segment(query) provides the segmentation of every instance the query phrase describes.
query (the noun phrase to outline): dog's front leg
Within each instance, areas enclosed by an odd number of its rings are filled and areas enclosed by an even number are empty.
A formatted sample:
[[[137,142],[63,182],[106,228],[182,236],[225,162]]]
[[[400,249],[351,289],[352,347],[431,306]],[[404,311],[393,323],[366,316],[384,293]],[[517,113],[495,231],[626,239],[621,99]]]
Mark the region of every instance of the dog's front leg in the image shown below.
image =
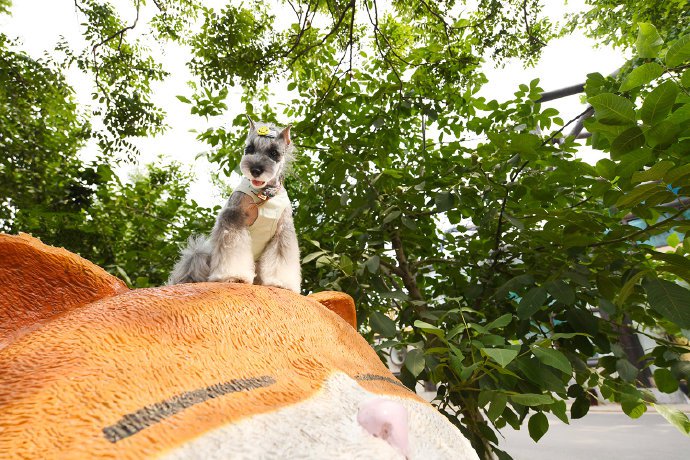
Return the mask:
[[[299,293],[301,281],[300,261],[299,248],[292,218],[292,210],[288,207],[283,213],[279,220],[275,234],[264,250],[257,264],[257,284],[278,287],[291,290]]]
[[[216,282],[226,282],[253,283],[255,275],[254,263],[251,240],[246,224],[246,214],[238,203],[233,204],[233,197],[220,212],[210,238],[211,246],[210,269],[209,281]]]

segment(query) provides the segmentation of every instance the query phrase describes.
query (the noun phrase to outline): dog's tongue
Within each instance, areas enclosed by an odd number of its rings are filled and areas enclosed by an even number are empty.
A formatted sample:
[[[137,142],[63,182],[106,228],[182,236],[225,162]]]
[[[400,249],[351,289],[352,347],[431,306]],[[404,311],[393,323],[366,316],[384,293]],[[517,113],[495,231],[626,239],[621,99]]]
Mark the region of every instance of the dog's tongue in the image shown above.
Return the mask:
[[[251,180],[252,185],[255,187],[261,187],[266,183],[263,181]]]

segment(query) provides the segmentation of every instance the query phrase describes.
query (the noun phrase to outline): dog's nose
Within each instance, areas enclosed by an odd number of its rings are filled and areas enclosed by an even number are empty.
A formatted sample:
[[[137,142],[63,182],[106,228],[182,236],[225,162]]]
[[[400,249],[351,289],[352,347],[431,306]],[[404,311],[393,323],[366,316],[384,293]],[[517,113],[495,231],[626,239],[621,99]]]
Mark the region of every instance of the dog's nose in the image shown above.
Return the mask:
[[[251,174],[255,177],[259,177],[262,173],[263,172],[263,168],[254,166],[256,167],[251,167],[250,170]]]

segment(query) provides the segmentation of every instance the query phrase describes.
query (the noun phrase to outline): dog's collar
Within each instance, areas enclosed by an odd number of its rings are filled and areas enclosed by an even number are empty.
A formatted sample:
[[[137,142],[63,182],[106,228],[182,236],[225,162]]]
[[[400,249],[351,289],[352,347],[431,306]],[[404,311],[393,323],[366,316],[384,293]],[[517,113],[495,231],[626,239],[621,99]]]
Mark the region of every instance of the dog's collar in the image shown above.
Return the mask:
[[[241,182],[235,190],[236,191],[243,193],[251,197],[255,204],[259,205],[264,203],[269,200],[280,192],[281,187],[280,183],[276,186],[270,186],[262,189],[258,189],[252,186],[251,182],[247,177],[243,177]]]

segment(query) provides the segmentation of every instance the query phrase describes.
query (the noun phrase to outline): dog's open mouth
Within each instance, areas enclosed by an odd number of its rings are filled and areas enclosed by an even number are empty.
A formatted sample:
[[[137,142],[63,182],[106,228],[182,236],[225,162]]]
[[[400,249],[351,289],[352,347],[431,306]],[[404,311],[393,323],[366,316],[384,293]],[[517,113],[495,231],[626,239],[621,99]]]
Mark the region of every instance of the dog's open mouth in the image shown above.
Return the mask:
[[[251,182],[253,186],[259,188],[257,187],[262,187],[265,185],[265,181],[260,181],[252,179]]]

